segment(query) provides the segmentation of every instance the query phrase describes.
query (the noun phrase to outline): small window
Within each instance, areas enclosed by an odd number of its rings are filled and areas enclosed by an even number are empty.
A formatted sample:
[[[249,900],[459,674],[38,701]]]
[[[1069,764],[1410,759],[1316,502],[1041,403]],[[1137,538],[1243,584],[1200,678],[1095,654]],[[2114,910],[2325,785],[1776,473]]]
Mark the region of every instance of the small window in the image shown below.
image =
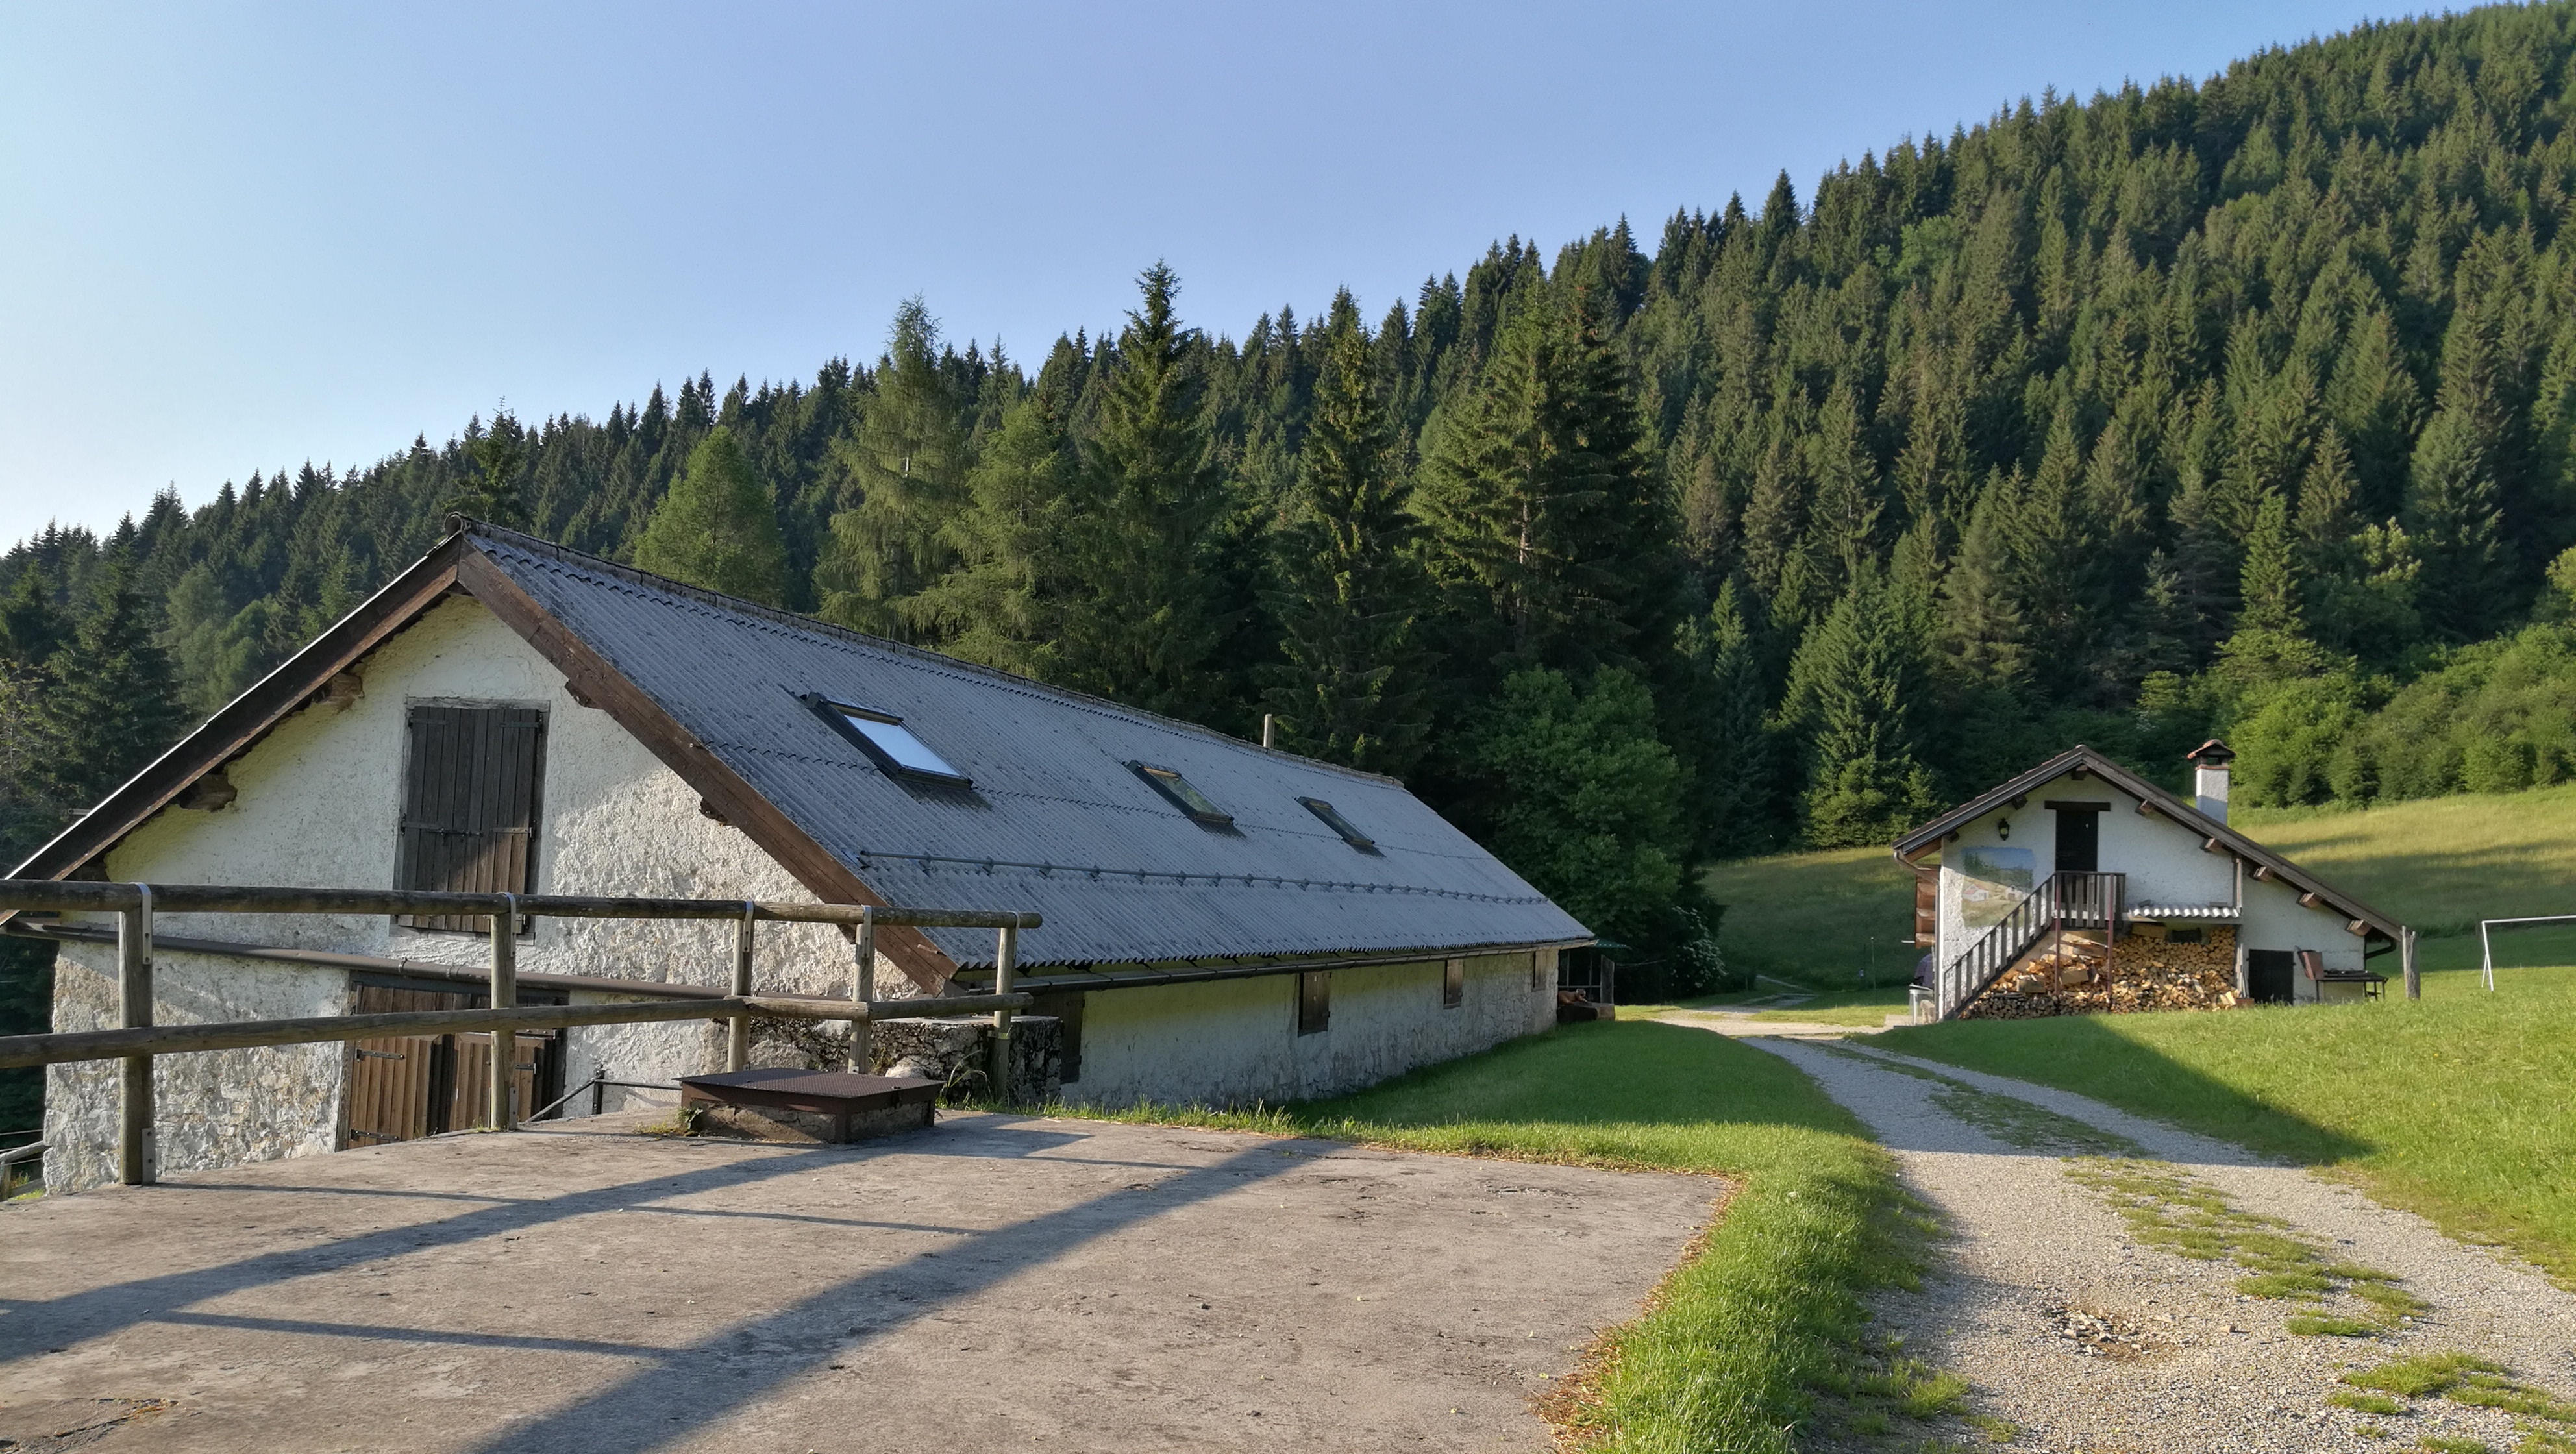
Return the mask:
[[[1231,825],[1234,820],[1179,773],[1168,768],[1132,761],[1127,766],[1175,806],[1197,822],[1214,826]]]
[[[1373,840],[1363,834],[1328,802],[1319,798],[1301,796],[1296,800],[1356,849],[1374,852],[1376,847]]]
[[[2168,942],[2175,944],[2200,944],[2205,942],[2206,935],[2204,929],[2198,927],[2169,929],[2166,936]]]
[[[1463,1005],[1464,978],[1465,962],[1463,958],[1452,958],[1445,961],[1442,980],[1442,1003],[1444,1008],[1456,1008]]]
[[[1299,974],[1298,1034],[1302,1036],[1323,1032],[1329,1029],[1331,1002],[1331,971],[1307,971]]]
[[[881,770],[893,775],[971,786],[971,779],[944,759],[904,725],[901,717],[871,708],[857,706],[809,695],[806,702],[870,757]]]

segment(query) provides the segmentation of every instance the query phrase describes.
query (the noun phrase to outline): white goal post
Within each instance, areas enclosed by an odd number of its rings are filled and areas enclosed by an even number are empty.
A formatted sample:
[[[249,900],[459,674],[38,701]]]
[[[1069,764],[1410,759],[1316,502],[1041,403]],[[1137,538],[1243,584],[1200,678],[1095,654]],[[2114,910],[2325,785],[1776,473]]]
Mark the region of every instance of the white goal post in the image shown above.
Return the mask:
[[[2576,923],[2576,914],[2566,915],[2487,919],[2480,921],[2482,948],[2482,983],[2484,988],[2491,992],[2495,989],[2491,931],[2494,927]]]

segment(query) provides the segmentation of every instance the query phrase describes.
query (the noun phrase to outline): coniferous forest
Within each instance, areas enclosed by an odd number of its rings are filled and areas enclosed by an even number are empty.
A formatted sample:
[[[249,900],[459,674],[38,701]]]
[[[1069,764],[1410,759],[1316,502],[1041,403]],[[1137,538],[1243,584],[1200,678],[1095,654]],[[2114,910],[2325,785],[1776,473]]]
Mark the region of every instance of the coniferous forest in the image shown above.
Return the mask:
[[[1288,748],[1399,776],[1579,915],[1687,988],[1712,969],[1691,864],[1777,846],[1870,843],[2079,739],[2171,781],[2191,744],[2222,733],[2240,750],[2239,798],[2297,804],[2520,788],[2576,776],[2576,135],[2569,125],[2576,8],[2560,5],[2380,25],[2244,60],[2214,79],[2022,102],[1978,125],[1861,154],[1801,194],[1784,173],[1763,198],[1677,212],[1646,237],[1622,221],[1548,255],[1514,238],[1371,317],[1346,295],[1252,321],[1189,319],[1180,278],[1151,266],[1124,327],[1022,359],[946,341],[929,306],[905,304],[872,365],[833,359],[801,383],[687,381],[594,417],[490,417],[346,471],[307,463],[227,484],[193,508],[171,493],[106,535],[53,527],[0,560],[0,831],[28,848],[427,549],[456,509],[678,577],[1251,736],[1270,712]],[[16,1017],[42,1016],[25,966]]]

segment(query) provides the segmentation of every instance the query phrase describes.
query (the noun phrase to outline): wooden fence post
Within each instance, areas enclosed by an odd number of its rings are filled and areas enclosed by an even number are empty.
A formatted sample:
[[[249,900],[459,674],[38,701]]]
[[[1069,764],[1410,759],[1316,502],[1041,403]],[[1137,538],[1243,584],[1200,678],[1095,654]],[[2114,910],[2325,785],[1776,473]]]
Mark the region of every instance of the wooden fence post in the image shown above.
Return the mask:
[[[127,1185],[149,1185],[157,1180],[156,1124],[152,1056],[143,1053],[122,1058],[119,1151],[120,1180]],[[127,1028],[150,1027],[154,1022],[154,972],[152,950],[152,892],[149,885],[138,884],[139,905],[119,912],[119,1003],[121,1024]]]
[[[503,893],[501,911],[491,917],[490,972],[490,1002],[494,1009],[515,1008],[517,995],[515,949],[517,895]],[[487,1128],[498,1132],[514,1129],[515,1032],[509,1026],[497,1026],[492,1030]]]
[[[1012,1011],[1007,1007],[994,1010],[990,1074],[992,1098],[996,1104],[1008,1103],[1012,1066]],[[995,994],[1010,994],[1016,977],[1016,926],[998,929]]]
[[[2421,1000],[2421,984],[2417,950],[2417,933],[2411,928],[2401,928],[2401,962],[2405,997],[2409,1000]]]
[[[873,1002],[875,991],[875,927],[873,906],[863,907],[854,935],[855,959],[852,998],[861,1007]],[[866,1017],[852,1021],[848,1068],[852,1073],[867,1074],[872,1072],[871,1022]]]
[[[756,906],[746,900],[737,929],[730,993],[737,998],[751,995],[756,918]],[[727,1058],[727,1072],[741,1071],[747,1067],[750,1041],[750,1024],[748,1015],[735,1015],[729,1022]]]

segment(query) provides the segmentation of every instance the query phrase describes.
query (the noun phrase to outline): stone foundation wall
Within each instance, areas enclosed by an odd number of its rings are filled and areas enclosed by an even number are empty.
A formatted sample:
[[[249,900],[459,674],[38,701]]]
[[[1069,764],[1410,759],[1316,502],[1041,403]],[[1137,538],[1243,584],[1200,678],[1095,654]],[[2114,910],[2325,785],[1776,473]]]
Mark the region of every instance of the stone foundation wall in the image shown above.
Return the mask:
[[[2104,951],[2098,937],[2067,936],[2061,952],[2043,947],[1960,1011],[1960,1018],[2013,1019],[2075,1014],[2234,1008],[2241,1003],[2236,991],[2234,927],[2209,927],[2202,943],[2177,943],[2166,938],[2160,926],[2138,926],[2120,938],[2106,968]]]
[[[914,1075],[943,1082],[942,1103],[951,1104],[986,1098],[992,1026],[989,1017],[886,1020],[871,1026],[869,1070],[882,1074]],[[837,1070],[845,1068],[850,1048],[847,1026],[807,1020],[753,1018],[749,1064],[758,1068]],[[1044,1105],[1061,1097],[1062,1022],[1053,1017],[1021,1014],[1013,1017],[1013,1082],[1004,1102],[1015,1105]]]

